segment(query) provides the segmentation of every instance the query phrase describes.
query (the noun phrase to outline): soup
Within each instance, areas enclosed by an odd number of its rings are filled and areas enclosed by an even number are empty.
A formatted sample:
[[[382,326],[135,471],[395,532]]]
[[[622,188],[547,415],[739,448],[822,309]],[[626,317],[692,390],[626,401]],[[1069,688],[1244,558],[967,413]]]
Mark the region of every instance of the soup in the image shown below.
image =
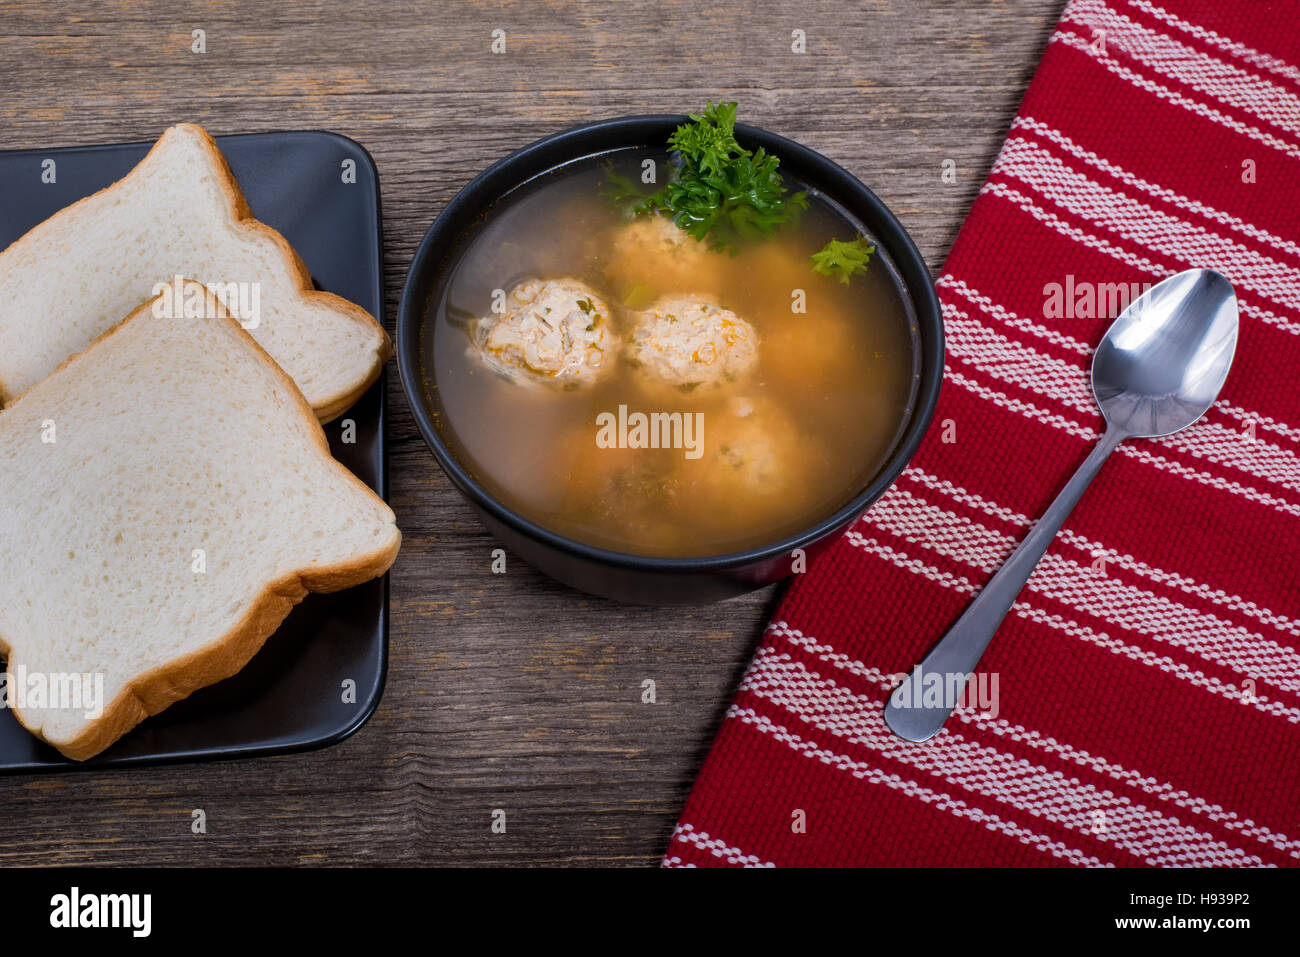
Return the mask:
[[[688,557],[723,555],[773,543],[807,529],[848,503],[878,472],[895,446],[915,394],[919,354],[901,279],[882,249],[849,284],[812,270],[809,258],[830,240],[867,234],[844,210],[810,191],[807,209],[772,235],[721,252],[697,240],[659,212],[630,217],[611,197],[609,183],[640,176],[648,157],[667,170],[668,152],[636,149],[605,154],[566,165],[517,188],[497,203],[463,241],[429,306],[422,346],[436,425],[459,462],[485,490],[517,514],[555,533],[592,546],[641,556]]]

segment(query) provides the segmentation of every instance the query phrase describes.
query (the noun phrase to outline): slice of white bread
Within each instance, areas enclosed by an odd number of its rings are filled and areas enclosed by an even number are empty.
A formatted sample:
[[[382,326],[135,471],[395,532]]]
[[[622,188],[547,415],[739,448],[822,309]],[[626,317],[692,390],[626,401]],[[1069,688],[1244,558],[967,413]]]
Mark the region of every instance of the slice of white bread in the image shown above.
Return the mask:
[[[388,335],[366,310],[338,296],[314,290],[308,270],[282,235],[254,218],[227,163],[210,136],[199,126],[184,124],[169,128],[128,176],[66,208],[29,231],[0,254],[0,406],[35,385],[71,355],[82,350],[142,302],[158,294],[155,286],[182,276],[206,283],[295,381],[321,421],[329,421],[355,402],[376,379],[392,348]]]
[[[75,760],[94,756],[147,716],[241,669],[307,591],[335,591],[381,575],[395,559],[401,538],[390,507],[330,455],[322,428],[293,382],[199,283],[185,283],[186,301],[200,302],[208,318],[160,317],[161,298],[147,303],[0,413],[0,648],[7,652],[8,701],[22,725]],[[23,688],[55,687],[61,676],[92,675],[56,699],[18,701],[20,674]],[[102,715],[91,718],[95,675],[103,676]]]

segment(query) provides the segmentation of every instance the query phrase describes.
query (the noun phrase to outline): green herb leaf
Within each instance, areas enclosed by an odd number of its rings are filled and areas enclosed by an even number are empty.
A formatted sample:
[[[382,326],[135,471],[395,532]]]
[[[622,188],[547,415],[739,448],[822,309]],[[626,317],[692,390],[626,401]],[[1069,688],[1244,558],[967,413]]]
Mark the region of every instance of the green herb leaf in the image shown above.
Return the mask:
[[[860,236],[848,242],[831,239],[821,251],[813,254],[811,258],[814,271],[820,274],[835,278],[843,284],[849,284],[851,277],[859,273],[866,272],[871,257],[877,247],[868,243],[865,237]]]
[[[679,126],[669,139],[669,145],[679,156],[682,164],[670,181],[634,209],[637,214],[660,212],[671,216],[676,224],[698,240],[717,250],[734,249],[741,243],[771,235],[780,226],[794,219],[808,204],[804,192],[789,193],[779,172],[779,159],[760,149],[753,153],[738,145],[734,131],[737,109],[735,102],[715,106],[710,100],[702,114],[691,114],[689,123]]]

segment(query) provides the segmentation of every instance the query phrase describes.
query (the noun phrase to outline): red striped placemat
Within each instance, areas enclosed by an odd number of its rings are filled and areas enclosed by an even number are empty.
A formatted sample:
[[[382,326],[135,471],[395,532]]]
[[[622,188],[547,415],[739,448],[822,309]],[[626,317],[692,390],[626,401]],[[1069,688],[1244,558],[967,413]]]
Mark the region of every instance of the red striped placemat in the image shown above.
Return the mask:
[[[931,434],[901,479],[836,546],[790,587],[737,693],[666,851],[666,865],[1297,865],[1300,851],[1300,5],[1189,0],[1072,0],[1062,16],[1003,148],[939,279],[948,350],[945,382]],[[1222,396],[1200,424],[1171,438],[1127,442],[1103,469],[1001,628],[980,668],[985,697],[964,707],[932,741],[919,745],[897,739],[881,720],[886,694],[940,637],[1085,457],[1103,426],[1088,386],[1091,349],[1129,294],[1182,269],[1203,266],[1225,272],[1240,296],[1241,345]]]

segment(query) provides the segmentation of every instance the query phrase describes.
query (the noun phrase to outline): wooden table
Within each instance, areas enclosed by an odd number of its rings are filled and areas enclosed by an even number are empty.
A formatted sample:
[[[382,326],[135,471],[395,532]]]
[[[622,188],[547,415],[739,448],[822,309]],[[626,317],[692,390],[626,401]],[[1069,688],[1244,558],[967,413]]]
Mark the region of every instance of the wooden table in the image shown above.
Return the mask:
[[[215,133],[322,127],[352,136],[372,151],[381,174],[390,318],[415,245],[443,205],[479,170],[516,147],[572,124],[620,114],[693,111],[709,99],[738,99],[742,118],[815,147],[857,174],[897,212],[937,272],[1006,131],[1061,6],[1061,0],[986,2],[735,2],[419,3],[217,2],[187,5],[185,20],[164,0],[108,4],[26,0],[0,3],[0,150],[151,139],[170,123],[195,120]],[[490,574],[493,544],[437,466],[416,431],[394,372],[390,377],[391,498],[405,541],[392,576],[391,659],[386,694],[370,723],[342,745],[305,755],[119,772],[0,777],[0,864],[345,864],[372,863],[655,864],[701,760],[778,594],[774,588],[703,609],[628,608],[571,592],[512,559],[507,576]],[[644,678],[657,682],[658,704],[640,703]],[[207,835],[191,834],[191,811],[206,811]],[[491,832],[492,810],[506,810],[506,834]],[[207,52],[193,53],[193,31],[202,29]],[[806,53],[791,52],[797,29],[806,35]],[[505,53],[491,52],[496,30],[505,31]],[[945,160],[955,163],[956,183],[940,178]]]

